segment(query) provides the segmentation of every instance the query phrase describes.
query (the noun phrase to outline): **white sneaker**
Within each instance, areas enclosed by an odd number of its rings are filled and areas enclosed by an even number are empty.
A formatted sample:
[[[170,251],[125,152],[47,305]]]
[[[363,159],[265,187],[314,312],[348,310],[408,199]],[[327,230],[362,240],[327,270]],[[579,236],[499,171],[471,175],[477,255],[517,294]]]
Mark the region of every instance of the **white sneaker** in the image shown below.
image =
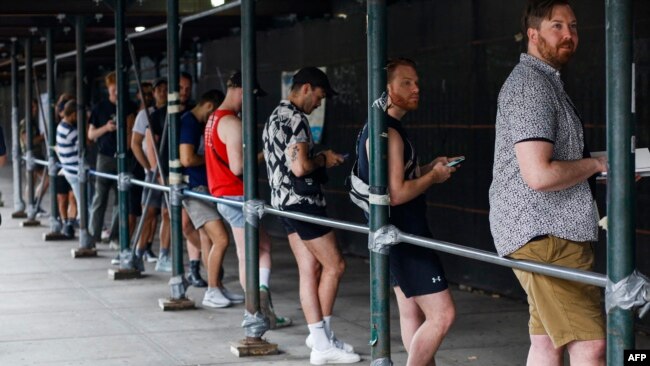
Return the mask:
[[[158,259],[155,266],[155,271],[160,272],[172,272],[172,263],[171,258],[167,255],[161,255]]]
[[[202,303],[203,306],[213,308],[224,308],[229,306],[233,303],[229,299],[224,296],[222,292],[219,288],[209,288],[205,293]]]
[[[336,364],[346,364],[355,363],[360,361],[360,356],[355,353],[349,353],[342,349],[338,348],[332,344],[329,348],[321,351],[314,348],[312,348],[310,356],[310,363],[313,365]]]
[[[332,334],[330,338],[330,341],[335,347],[345,351],[349,353],[354,353],[354,349],[352,345],[349,344],[339,340],[335,337],[334,333],[332,331]],[[313,340],[310,333],[310,335],[306,338],[305,343],[308,348],[313,349]]]
[[[222,294],[233,304],[239,304],[244,303],[245,299],[244,295],[232,292],[223,286],[219,288]]]

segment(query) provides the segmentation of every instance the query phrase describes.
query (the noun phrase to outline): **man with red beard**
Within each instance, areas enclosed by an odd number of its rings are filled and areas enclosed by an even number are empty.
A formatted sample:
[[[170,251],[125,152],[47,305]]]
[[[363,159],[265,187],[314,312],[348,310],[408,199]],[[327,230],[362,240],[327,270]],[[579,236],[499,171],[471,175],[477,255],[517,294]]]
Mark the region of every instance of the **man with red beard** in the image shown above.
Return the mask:
[[[585,144],[582,122],[575,107],[563,89],[560,71],[577,49],[578,37],[575,15],[566,0],[530,1],[523,18],[523,27],[528,39],[528,48],[502,87],[498,100],[493,178],[489,193],[491,229],[498,255],[590,271],[595,261],[591,243],[598,240],[598,214],[593,195],[593,175],[607,170],[606,158],[589,158]],[[605,365],[605,327],[600,305],[600,293],[598,287],[518,270],[513,270],[528,296],[530,316],[529,329],[531,343],[527,365],[563,365],[563,351],[568,349],[571,365]]]
[[[417,154],[400,120],[409,112],[417,109],[419,102],[419,81],[414,61],[403,58],[390,60],[386,67],[387,73],[388,106],[386,115],[388,130],[388,187],[390,202],[389,222],[403,232],[424,237],[432,237],[427,223],[425,193],[432,185],[446,181],[456,169],[446,164],[454,158],[439,157],[427,164],[420,166]],[[428,365],[435,364],[434,358],[437,350],[455,318],[455,309],[443,268],[435,251],[406,243],[400,243],[391,247],[389,255],[390,277],[397,299],[400,316],[400,325],[403,344],[408,353],[408,365]],[[357,147],[359,176],[364,182],[369,183],[369,150],[368,127],[367,123],[360,134]]]

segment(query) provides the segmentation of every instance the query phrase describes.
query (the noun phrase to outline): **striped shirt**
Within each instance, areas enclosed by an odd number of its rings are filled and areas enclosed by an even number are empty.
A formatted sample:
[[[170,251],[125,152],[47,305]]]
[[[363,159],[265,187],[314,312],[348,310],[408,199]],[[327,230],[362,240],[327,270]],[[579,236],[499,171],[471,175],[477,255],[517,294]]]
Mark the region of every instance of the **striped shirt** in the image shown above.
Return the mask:
[[[77,168],[79,164],[78,153],[78,135],[76,125],[69,124],[67,121],[63,120],[57,125],[56,136],[57,154],[61,163],[65,167],[69,166],[72,167]],[[77,174],[73,171],[65,171],[70,173]]]

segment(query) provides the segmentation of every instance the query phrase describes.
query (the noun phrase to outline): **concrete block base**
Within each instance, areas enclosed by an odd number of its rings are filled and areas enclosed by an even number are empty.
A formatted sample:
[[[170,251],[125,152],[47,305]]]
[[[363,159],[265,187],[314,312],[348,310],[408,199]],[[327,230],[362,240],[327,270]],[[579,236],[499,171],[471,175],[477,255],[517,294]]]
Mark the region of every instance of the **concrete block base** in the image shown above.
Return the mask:
[[[109,279],[114,280],[124,280],[141,278],[142,277],[141,272],[134,269],[123,269],[119,268],[121,269],[109,269],[108,271],[108,275]]]
[[[97,249],[93,248],[77,248],[71,250],[71,254],[72,258],[97,257]]]
[[[11,216],[12,218],[17,219],[27,218],[27,215],[25,211],[15,211],[17,212],[13,212]]]
[[[194,301],[188,298],[178,299],[164,298],[159,299],[159,304],[160,308],[164,311],[170,311],[191,310],[196,309]]]
[[[67,240],[71,240],[75,239],[74,237],[70,238],[61,233],[57,232],[51,232],[49,233],[44,233],[43,236],[43,240],[46,241],[56,241]]]
[[[278,348],[277,344],[270,343],[262,339],[249,338],[235,342],[231,342],[231,351],[235,356],[240,357],[260,356],[273,355],[278,354]]]
[[[24,227],[36,227],[41,225],[40,221],[38,220],[26,220],[22,222],[21,221],[21,226]]]

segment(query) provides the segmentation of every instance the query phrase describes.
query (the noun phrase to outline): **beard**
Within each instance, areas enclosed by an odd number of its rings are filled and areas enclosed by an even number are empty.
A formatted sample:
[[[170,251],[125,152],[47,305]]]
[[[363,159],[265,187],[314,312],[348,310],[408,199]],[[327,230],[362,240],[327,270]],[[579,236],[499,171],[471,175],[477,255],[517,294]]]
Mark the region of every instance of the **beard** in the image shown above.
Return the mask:
[[[416,100],[404,98],[398,95],[391,95],[391,100],[392,104],[404,110],[408,111],[412,111],[417,109],[418,108],[419,100]]]
[[[545,38],[540,35],[538,44],[537,48],[541,56],[552,65],[558,69],[567,64],[575,52],[576,48],[574,42],[570,39],[559,44],[555,47],[549,45]],[[568,45],[568,49],[563,47],[567,47]]]

